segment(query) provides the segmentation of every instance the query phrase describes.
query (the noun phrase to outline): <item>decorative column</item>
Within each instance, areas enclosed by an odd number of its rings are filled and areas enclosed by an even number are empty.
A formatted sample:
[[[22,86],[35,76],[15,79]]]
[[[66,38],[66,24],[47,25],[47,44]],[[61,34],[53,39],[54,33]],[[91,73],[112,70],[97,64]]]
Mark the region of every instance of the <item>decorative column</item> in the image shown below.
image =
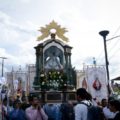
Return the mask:
[[[71,53],[69,53],[69,65],[71,68]]]
[[[69,82],[71,86],[72,83],[72,72],[71,59],[71,53],[67,54],[69,55],[69,69],[68,67],[69,75]]]
[[[71,51],[72,47],[68,46],[66,46],[64,47],[65,53],[65,62],[66,60],[65,68],[67,76],[67,83],[68,81],[71,85],[71,74],[72,76],[71,69]]]
[[[68,65],[68,53],[65,52],[64,54],[65,56],[65,69],[67,73]]]
[[[40,79],[40,75],[43,70],[43,44],[39,44],[36,48],[35,46],[36,52],[36,75],[34,81],[34,87],[36,90],[40,88],[41,84]]]

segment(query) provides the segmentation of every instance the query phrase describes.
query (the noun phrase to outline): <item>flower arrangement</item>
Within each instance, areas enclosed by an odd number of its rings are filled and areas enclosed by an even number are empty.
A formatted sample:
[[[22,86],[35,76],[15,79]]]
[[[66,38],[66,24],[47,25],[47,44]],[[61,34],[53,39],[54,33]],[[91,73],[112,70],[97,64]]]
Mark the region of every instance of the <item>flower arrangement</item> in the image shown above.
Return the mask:
[[[41,87],[42,89],[45,88],[48,90],[48,89],[57,90],[61,90],[65,88],[66,86],[67,88],[67,78],[66,74],[62,71],[57,71],[51,70],[50,72],[49,70],[45,76],[45,73],[43,77],[42,75],[41,82]]]

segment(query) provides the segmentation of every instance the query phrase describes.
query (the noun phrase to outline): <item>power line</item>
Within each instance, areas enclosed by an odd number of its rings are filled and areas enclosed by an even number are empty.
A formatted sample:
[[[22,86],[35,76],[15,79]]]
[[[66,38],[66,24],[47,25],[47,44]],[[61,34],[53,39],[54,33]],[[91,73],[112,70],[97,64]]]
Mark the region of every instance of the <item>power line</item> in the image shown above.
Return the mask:
[[[113,37],[109,39],[106,40],[110,42],[108,43],[111,43],[111,40],[115,39],[119,37],[120,37],[120,35],[115,36],[119,31],[120,29],[120,25],[112,36],[113,36]],[[114,47],[115,49],[115,47],[120,40],[119,38],[112,46],[109,50],[108,48],[109,57],[110,55],[111,50],[112,52]],[[108,58],[110,59],[112,57]],[[113,56],[113,55],[112,54],[112,56]]]
[[[120,41],[120,39],[118,39],[112,46],[109,50],[109,54],[113,49],[114,47],[115,49],[115,47]]]
[[[113,39],[120,37],[120,35],[113,37],[109,39],[107,39],[107,41],[111,41]]]
[[[119,43],[117,42],[120,42],[120,39],[118,39],[112,46],[109,51],[109,49],[108,50],[109,55],[108,58],[110,56],[110,52],[113,51],[113,47],[115,50],[115,46]],[[102,61],[102,60],[104,57],[103,52],[104,54],[104,50],[102,50],[99,56],[98,55],[97,61]],[[108,45],[107,43],[107,48],[110,48],[108,46]],[[116,38],[115,36],[114,38]],[[119,35],[119,37],[120,37],[120,36]]]
[[[118,51],[119,53],[120,48],[119,48],[115,50],[113,54],[109,59],[109,60],[113,59],[113,55],[114,57]]]
[[[117,38],[117,37],[120,37],[120,35],[119,36],[115,36],[118,32],[120,30],[120,25],[112,36],[113,36],[111,39],[107,39],[107,41]],[[102,61],[102,60],[104,56],[103,56],[104,50],[101,51],[98,57],[96,57],[97,61]],[[107,45],[111,43],[110,41]],[[102,56],[102,58],[101,57]],[[114,36],[115,36],[115,37]]]
[[[119,41],[120,43],[120,39],[118,39],[112,46],[109,51],[109,48],[108,50],[109,56],[110,56],[110,52],[114,50],[112,49],[115,49],[115,46],[118,45]],[[102,61],[102,60],[104,56],[100,55],[100,57],[96,59],[98,59],[98,61]],[[118,37],[113,37],[115,38],[120,37],[120,36],[116,36]],[[113,39],[112,37],[111,40]],[[107,48],[108,48],[108,47],[107,46]],[[114,53],[113,52],[113,54],[114,54]],[[113,56],[113,55],[112,54],[112,56]],[[102,56],[102,57],[101,58],[101,56]],[[110,57],[110,58],[111,58],[112,57]]]
[[[120,30],[120,25],[115,32],[112,36],[115,36],[118,31]]]

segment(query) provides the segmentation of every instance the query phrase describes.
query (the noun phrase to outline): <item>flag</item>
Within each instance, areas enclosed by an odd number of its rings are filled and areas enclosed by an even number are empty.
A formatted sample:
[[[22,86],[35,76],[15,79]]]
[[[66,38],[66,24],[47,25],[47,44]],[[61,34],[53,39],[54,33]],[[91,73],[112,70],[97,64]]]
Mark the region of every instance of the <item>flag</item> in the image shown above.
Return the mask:
[[[104,67],[105,66],[101,66],[97,67],[98,66],[94,67],[88,66],[86,69],[87,80],[88,86],[88,91],[89,91],[93,98],[97,98],[100,102],[103,98],[107,98],[108,96],[107,84],[106,75],[106,71]]]

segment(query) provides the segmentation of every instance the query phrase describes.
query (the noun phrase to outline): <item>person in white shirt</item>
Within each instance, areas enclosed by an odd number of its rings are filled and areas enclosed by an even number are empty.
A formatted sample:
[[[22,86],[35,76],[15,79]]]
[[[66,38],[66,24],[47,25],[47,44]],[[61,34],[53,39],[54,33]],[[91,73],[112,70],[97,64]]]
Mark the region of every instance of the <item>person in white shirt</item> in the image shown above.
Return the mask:
[[[87,114],[88,110],[87,106],[88,105],[91,104],[86,100],[87,92],[84,88],[79,88],[76,93],[77,95],[78,104],[74,107],[75,115],[75,120],[87,120]],[[81,103],[85,103],[85,104],[81,104]],[[86,103],[87,105],[85,105]]]
[[[109,119],[113,119],[115,115],[114,112],[110,111],[109,107],[109,103],[111,100],[112,99],[114,98],[109,98],[108,101],[108,103],[105,105],[102,105],[103,107],[103,113],[106,119],[108,120]],[[102,103],[103,104],[103,101],[105,104],[105,99],[104,99],[101,101]],[[106,100],[106,102],[107,102],[107,101]]]
[[[113,112],[111,112],[108,106],[107,106],[103,108],[103,113],[106,119],[108,120],[109,119],[113,119],[115,115]]]

